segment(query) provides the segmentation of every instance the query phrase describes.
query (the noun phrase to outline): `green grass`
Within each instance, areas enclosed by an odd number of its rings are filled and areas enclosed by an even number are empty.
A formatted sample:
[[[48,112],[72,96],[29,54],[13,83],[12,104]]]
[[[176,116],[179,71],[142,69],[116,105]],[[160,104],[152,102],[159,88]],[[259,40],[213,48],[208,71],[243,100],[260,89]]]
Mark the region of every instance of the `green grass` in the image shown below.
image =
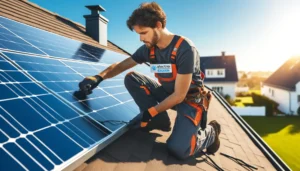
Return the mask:
[[[243,104],[253,104],[253,100],[251,96],[246,96],[248,97],[236,97],[235,100],[240,100],[239,102],[235,102],[235,106],[240,107],[244,107],[245,105]],[[260,90],[249,90],[248,93],[250,94],[252,93],[259,94],[260,96],[261,92]]]
[[[236,99],[242,100],[239,102],[244,103],[251,103],[252,105],[253,102],[252,97],[236,97]]]
[[[244,107],[244,104],[241,102],[235,102],[235,106],[240,107]]]
[[[240,102],[235,102],[235,105],[239,107],[244,107],[245,105],[244,106],[245,103],[249,104],[253,104],[253,102],[252,97],[236,97],[236,100],[240,100]]]
[[[300,145],[299,147],[300,141],[300,117],[254,117],[249,116],[243,117],[245,120],[263,139],[281,158],[292,170],[300,170]]]
[[[261,90],[249,90],[249,93],[255,93],[259,95],[261,94]]]

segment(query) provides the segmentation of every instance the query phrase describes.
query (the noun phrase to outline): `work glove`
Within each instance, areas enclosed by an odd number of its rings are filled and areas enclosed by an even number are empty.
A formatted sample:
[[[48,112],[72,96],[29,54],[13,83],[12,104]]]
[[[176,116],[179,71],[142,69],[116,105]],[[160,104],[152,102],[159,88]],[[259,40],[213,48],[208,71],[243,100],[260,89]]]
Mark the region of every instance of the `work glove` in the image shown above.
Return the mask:
[[[143,128],[147,127],[148,124],[154,116],[156,116],[158,113],[154,107],[153,107],[149,108],[150,109],[144,111],[142,115],[142,119],[140,125],[141,128]]]
[[[80,91],[84,92],[87,95],[91,94],[93,89],[97,87],[103,79],[100,75],[96,75],[94,76],[86,77],[84,80],[79,83],[79,85]]]

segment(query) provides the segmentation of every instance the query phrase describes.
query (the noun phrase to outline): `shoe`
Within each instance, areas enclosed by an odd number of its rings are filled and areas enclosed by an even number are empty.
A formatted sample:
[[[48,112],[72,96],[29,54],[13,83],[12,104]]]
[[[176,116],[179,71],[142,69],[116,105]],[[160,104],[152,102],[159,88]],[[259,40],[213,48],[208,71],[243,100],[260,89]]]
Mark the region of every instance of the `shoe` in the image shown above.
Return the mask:
[[[213,154],[218,151],[218,150],[220,146],[220,142],[219,135],[221,131],[221,127],[219,123],[215,120],[212,121],[208,124],[211,125],[213,128],[215,132],[215,136],[213,144],[211,144],[208,148],[207,146],[206,152],[212,154]]]
[[[171,122],[169,117],[167,113],[168,112],[164,112],[164,113],[159,114],[152,119],[148,124],[146,128],[144,129],[145,131],[160,130],[165,132],[169,132],[171,129]]]

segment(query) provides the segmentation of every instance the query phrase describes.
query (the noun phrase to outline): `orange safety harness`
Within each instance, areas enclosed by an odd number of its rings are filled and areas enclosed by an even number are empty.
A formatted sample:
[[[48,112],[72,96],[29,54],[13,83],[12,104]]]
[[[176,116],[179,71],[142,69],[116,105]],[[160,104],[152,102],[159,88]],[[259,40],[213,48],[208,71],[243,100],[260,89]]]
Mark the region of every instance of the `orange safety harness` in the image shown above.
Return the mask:
[[[171,59],[172,73],[172,77],[168,78],[162,77],[157,73],[155,73],[155,77],[159,79],[157,80],[160,82],[170,82],[175,80],[177,75],[176,59],[177,53],[178,50],[181,44],[184,39],[183,37],[180,37],[175,46],[171,54]],[[150,50],[150,63],[152,64],[156,64],[157,62],[156,56],[155,53],[155,47],[152,47]]]

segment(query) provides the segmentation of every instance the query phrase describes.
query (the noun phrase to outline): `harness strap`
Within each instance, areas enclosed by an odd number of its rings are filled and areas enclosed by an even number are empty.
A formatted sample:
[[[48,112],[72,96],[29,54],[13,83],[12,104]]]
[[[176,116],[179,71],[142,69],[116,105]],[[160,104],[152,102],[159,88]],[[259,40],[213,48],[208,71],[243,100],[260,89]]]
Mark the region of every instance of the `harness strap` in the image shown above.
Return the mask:
[[[180,46],[183,40],[184,40],[183,37],[180,37],[176,44],[175,45],[174,49],[173,50],[171,55],[171,59],[175,60],[177,53],[178,49]]]
[[[183,37],[180,37],[177,41],[172,51],[171,56],[172,73],[172,76],[169,78],[160,77],[158,73],[155,73],[155,77],[158,78],[159,82],[170,82],[175,80],[177,75],[177,70],[176,63],[175,59],[176,61],[177,52],[180,46],[184,39]],[[157,62],[155,52],[155,47],[152,47],[150,50],[150,63],[154,64],[155,63]]]

